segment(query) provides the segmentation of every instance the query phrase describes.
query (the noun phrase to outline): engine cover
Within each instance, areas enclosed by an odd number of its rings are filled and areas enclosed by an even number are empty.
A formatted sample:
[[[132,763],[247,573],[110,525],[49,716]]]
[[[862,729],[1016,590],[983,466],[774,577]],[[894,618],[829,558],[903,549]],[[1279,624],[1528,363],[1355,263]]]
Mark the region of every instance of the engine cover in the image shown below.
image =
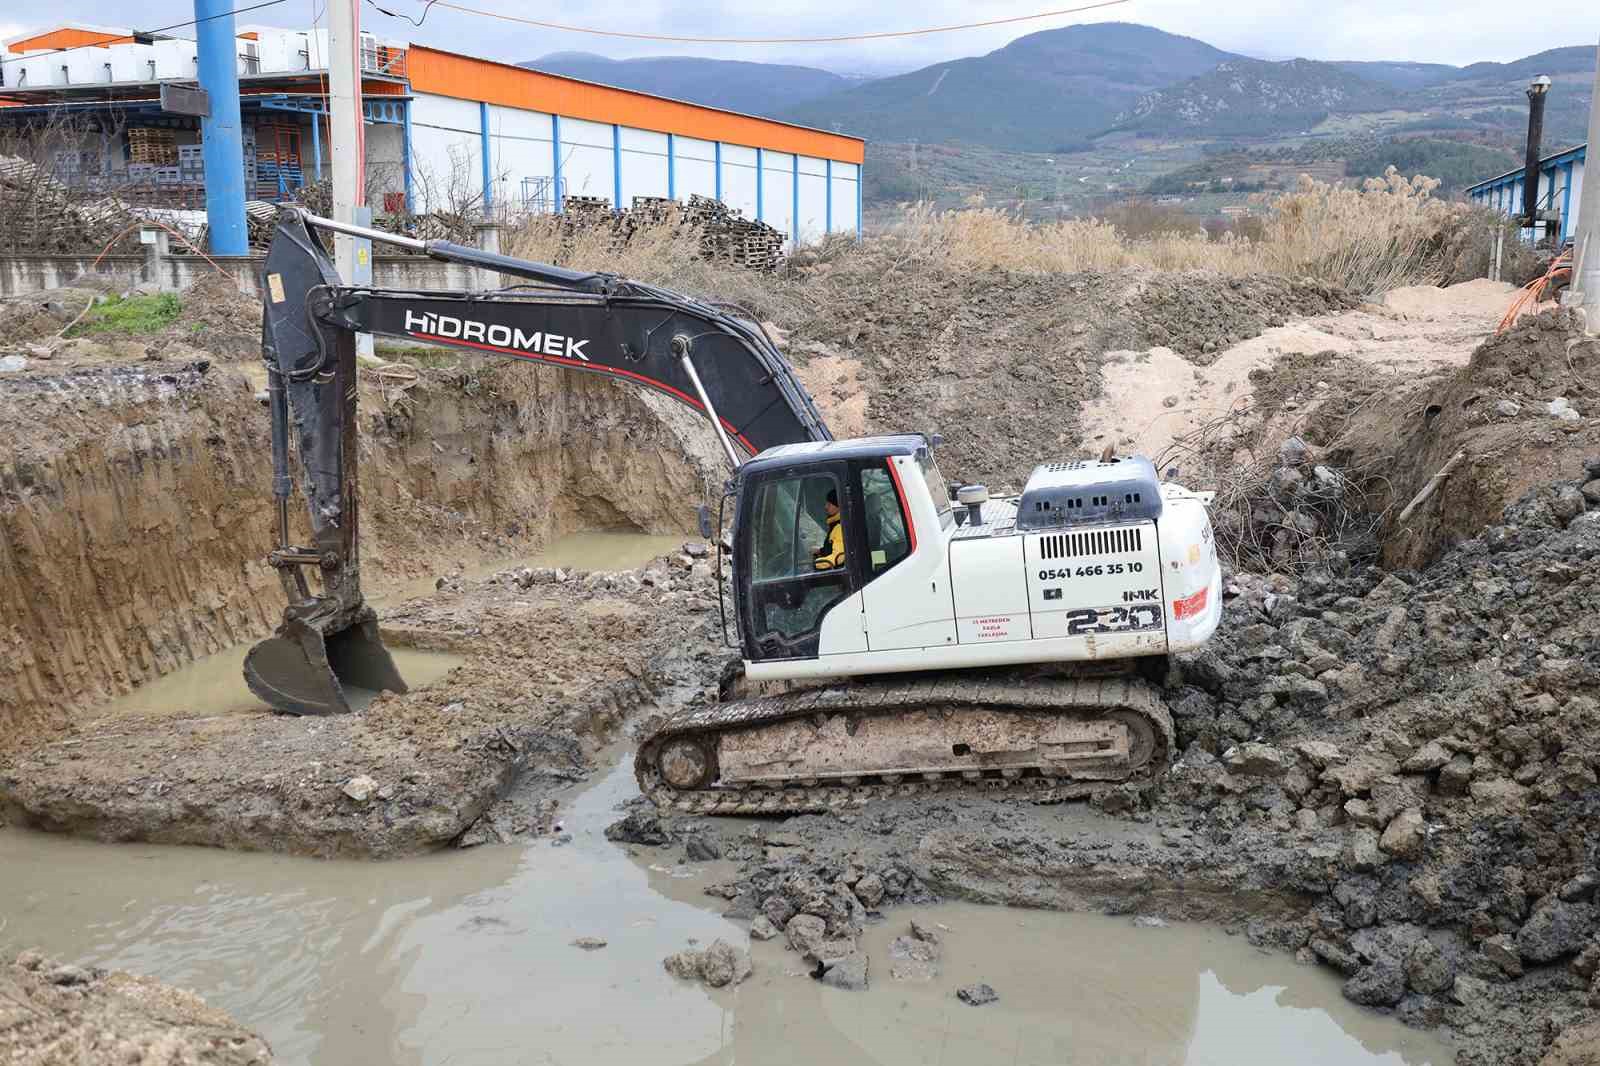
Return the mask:
[[[1024,489],[1016,517],[1016,527],[1023,532],[1053,529],[1091,523],[1133,523],[1158,520],[1163,510],[1160,482],[1150,459],[1135,456],[1103,462],[1094,459],[1042,464],[1032,471]]]

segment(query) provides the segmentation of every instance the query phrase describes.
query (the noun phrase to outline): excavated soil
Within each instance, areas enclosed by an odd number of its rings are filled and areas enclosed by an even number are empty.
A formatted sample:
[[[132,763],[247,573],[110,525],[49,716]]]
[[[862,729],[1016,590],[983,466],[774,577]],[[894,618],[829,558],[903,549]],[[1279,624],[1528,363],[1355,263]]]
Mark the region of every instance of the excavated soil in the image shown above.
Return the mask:
[[[196,1066],[270,1066],[275,1061],[270,1048],[261,1038],[190,991],[173,988],[151,978],[120,972],[57,964],[29,950],[0,962],[0,1060],[13,1066],[56,1066],[67,1063],[110,1063],[155,1066],[189,1064]]]
[[[968,274],[909,267],[880,252],[847,259],[810,282],[817,295],[815,308],[777,323],[788,331],[787,351],[808,389],[846,411],[843,424],[873,432],[920,430],[945,436],[940,469],[949,477],[1019,488],[1034,465],[1077,451],[1084,434],[1084,407],[1101,393],[1102,366],[1107,352],[1164,345],[1203,366],[1223,350],[1300,315],[1328,313],[1358,305],[1356,297],[1324,286],[1270,277],[1232,278],[1200,271],[1152,275],[1133,271],[1063,275],[1017,274],[994,270]]]
[[[1532,486],[1547,483],[1600,450],[1600,339],[1585,334],[1569,311],[1547,310],[1484,342],[1465,366],[1445,377],[1381,397],[1336,427],[1314,422],[1309,438],[1315,443],[1337,443],[1328,457],[1339,465],[1382,471],[1382,481],[1371,486],[1376,506],[1390,510],[1384,533],[1384,562],[1397,568],[1426,565],[1455,543],[1475,535]],[[1458,451],[1466,455],[1442,489],[1403,526],[1398,520],[1399,512]]]

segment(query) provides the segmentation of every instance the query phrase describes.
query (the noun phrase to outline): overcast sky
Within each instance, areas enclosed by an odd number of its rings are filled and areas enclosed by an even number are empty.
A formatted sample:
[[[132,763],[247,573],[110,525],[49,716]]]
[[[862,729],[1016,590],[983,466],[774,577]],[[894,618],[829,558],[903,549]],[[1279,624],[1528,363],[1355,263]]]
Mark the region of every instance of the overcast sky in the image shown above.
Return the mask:
[[[715,45],[633,41],[524,26],[436,7],[420,29],[376,11],[368,0],[362,9],[363,28],[388,36],[513,62],[560,50],[585,50],[615,57],[687,54],[816,65],[843,72],[882,73],[990,51],[1025,33],[1086,21],[1118,19],[1196,37],[1220,48],[1265,58],[1408,60],[1462,64],[1483,60],[1506,61],[1556,46],[1595,42],[1600,30],[1600,6],[1593,0],[1548,0],[1525,10],[1486,0],[1235,0],[1231,3],[1199,3],[1194,0],[1134,0],[1094,12],[942,34],[847,44],[793,45]],[[469,6],[609,30],[709,36],[805,36],[899,30],[1020,15],[1072,4],[1072,0],[883,0],[874,5],[806,0],[771,0],[758,4],[716,0],[631,0],[627,3],[547,6],[504,0],[462,0]],[[70,0],[51,7],[55,20],[125,26],[130,11],[138,10],[142,29],[192,19],[193,4],[184,0]],[[279,5],[239,16],[239,20],[303,28],[322,7],[321,0],[287,0]],[[42,25],[0,12],[0,40]],[[377,0],[383,7],[420,17],[425,0]],[[235,0],[239,7],[259,0]]]

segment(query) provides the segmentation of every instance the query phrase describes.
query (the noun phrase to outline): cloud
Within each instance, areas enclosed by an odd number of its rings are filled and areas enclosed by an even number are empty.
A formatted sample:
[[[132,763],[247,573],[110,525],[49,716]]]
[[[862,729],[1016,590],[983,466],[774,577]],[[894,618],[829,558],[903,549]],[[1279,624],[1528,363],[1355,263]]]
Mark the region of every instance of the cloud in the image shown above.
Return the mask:
[[[1236,0],[1231,4],[1196,4],[1189,0],[1137,0],[1095,12],[950,33],[833,44],[689,44],[591,35],[522,25],[439,7],[430,10],[422,27],[380,13],[368,0],[360,6],[363,28],[379,34],[514,62],[561,50],[582,50],[617,57],[684,54],[816,65],[847,72],[881,73],[991,51],[1026,33],[1089,21],[1123,20],[1195,37],[1221,48],[1269,58],[1388,59],[1462,64],[1483,60],[1509,60],[1557,46],[1593,42],[1597,28],[1592,0],[1550,0],[1540,6],[1538,19],[1506,19],[1504,4],[1487,0],[1419,0],[1405,7],[1388,0],[1341,0],[1336,11],[1324,0]],[[509,0],[463,0],[468,6],[618,32],[692,36],[792,37],[892,31],[1029,14],[1059,4],[1059,0],[891,0],[874,5],[842,5],[824,0],[770,0],[760,5],[720,0],[647,0],[563,8],[532,7]],[[279,5],[240,15],[240,21],[304,28],[323,0],[287,0]],[[122,0],[75,0],[72,20],[123,25],[132,9]],[[149,0],[136,9],[142,25],[163,25],[193,18],[189,0]],[[421,18],[426,0],[379,0],[384,8]]]

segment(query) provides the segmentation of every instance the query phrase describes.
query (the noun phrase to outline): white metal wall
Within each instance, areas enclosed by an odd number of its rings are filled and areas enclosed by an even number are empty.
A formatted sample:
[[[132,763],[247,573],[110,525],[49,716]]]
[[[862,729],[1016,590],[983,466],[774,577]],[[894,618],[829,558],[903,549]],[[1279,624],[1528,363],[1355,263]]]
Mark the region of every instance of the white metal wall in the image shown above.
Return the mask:
[[[483,188],[483,146],[487,142],[492,201],[515,210],[534,206],[524,201],[524,190],[536,187],[528,179],[550,179],[559,152],[563,195],[597,197],[627,208],[635,197],[717,197],[749,218],[757,218],[803,243],[816,241],[827,233],[857,233],[859,167],[854,164],[701,139],[563,117],[497,105],[487,106],[487,140],[484,136],[484,110],[479,103],[417,93],[412,106],[414,189],[418,211],[474,200]]]

